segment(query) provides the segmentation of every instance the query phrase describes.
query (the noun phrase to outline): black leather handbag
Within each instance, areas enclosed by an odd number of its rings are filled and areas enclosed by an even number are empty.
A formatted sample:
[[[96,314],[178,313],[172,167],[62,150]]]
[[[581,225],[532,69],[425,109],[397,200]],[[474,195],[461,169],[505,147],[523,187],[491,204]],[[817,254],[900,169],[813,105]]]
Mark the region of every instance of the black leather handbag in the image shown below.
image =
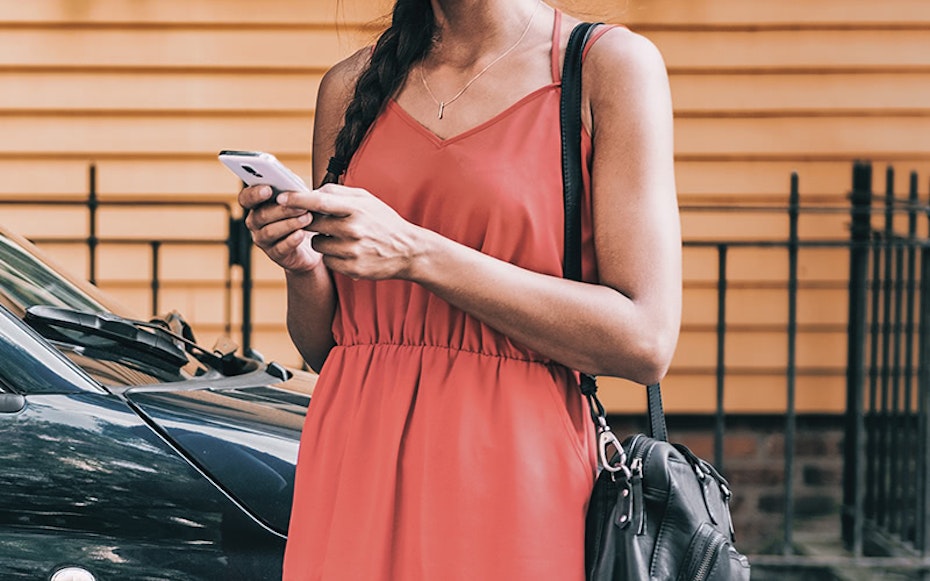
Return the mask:
[[[607,424],[605,410],[596,395],[597,385],[594,377],[582,373],[581,389],[587,398],[596,430],[600,471],[588,506],[585,544],[587,581],[643,581],[648,580],[713,581],[742,581],[750,578],[750,566],[747,558],[736,550],[729,506],[731,491],[727,482],[711,464],[697,457],[683,445],[668,443],[659,384],[648,386],[649,434],[635,434],[621,443]],[[582,187],[581,164],[581,56],[594,24],[583,23],[574,28],[567,47],[563,69],[561,112],[563,188],[565,200],[564,277],[581,280],[580,204]]]

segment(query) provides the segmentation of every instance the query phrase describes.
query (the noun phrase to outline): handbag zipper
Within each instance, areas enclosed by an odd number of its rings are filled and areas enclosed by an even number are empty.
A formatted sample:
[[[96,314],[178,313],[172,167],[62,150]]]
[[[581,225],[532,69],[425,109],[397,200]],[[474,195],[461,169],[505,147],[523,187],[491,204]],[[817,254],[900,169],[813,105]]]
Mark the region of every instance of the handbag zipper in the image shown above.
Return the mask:
[[[635,520],[638,524],[636,534],[641,535],[645,534],[646,530],[645,506],[645,498],[643,485],[645,458],[647,451],[652,449],[649,445],[649,440],[644,434],[636,434],[630,444],[630,468],[633,475],[634,487],[635,485],[634,502],[635,516]]]
[[[631,443],[630,465],[632,466],[633,459],[641,459],[644,465],[646,461],[646,456],[648,456],[648,451],[652,449],[652,446],[649,446],[649,440],[644,434],[637,434]]]
[[[693,581],[705,581],[707,576],[708,575],[713,561],[719,547],[724,542],[724,538],[716,535],[711,541],[704,554],[700,565],[695,574]]]
[[[645,506],[645,500],[642,483],[643,479],[643,466],[641,458],[634,458],[630,466],[632,477],[631,476],[632,492],[632,500],[631,512],[636,512],[633,516],[634,522],[638,523],[636,534],[643,535],[646,531]]]

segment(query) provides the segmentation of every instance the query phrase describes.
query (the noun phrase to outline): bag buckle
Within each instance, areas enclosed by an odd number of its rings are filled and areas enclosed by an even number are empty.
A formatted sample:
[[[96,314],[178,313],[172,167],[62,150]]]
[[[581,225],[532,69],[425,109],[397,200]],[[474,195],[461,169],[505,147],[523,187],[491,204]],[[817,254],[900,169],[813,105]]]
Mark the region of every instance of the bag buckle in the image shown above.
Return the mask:
[[[626,465],[627,459],[626,454],[619,440],[606,423],[603,418],[599,418],[600,424],[598,431],[598,455],[602,468],[612,473],[622,472],[626,480],[630,479],[632,475],[630,470]],[[617,452],[613,455],[608,454],[611,447]],[[615,462],[611,461],[612,455]]]

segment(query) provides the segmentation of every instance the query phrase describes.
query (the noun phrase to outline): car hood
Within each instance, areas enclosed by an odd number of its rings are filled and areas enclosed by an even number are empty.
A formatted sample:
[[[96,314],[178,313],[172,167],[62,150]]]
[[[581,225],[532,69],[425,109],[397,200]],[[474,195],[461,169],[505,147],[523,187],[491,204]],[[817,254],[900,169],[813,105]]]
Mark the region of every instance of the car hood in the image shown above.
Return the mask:
[[[289,373],[290,379],[283,381],[265,369],[247,375],[214,379],[200,378],[173,384],[134,387],[123,391],[123,396],[152,427],[171,443],[221,489],[259,520],[282,535],[286,533],[290,512],[299,439],[310,395],[313,376],[296,370]]]

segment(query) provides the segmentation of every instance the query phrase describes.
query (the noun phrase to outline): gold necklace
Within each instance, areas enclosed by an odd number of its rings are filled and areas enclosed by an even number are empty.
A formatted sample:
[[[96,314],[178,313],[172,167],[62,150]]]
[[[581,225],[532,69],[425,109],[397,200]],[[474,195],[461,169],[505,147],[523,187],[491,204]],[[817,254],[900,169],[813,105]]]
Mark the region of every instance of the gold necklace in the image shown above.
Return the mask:
[[[443,119],[444,113],[444,109],[459,98],[474,82],[494,65],[505,57],[517,47],[523,40],[527,34],[530,28],[541,1],[537,0],[532,14],[518,40],[510,47],[487,65],[466,83],[454,96],[447,100],[441,100],[436,98],[428,84],[422,67],[419,68],[420,77],[427,92],[430,97],[438,107],[438,119]]]

